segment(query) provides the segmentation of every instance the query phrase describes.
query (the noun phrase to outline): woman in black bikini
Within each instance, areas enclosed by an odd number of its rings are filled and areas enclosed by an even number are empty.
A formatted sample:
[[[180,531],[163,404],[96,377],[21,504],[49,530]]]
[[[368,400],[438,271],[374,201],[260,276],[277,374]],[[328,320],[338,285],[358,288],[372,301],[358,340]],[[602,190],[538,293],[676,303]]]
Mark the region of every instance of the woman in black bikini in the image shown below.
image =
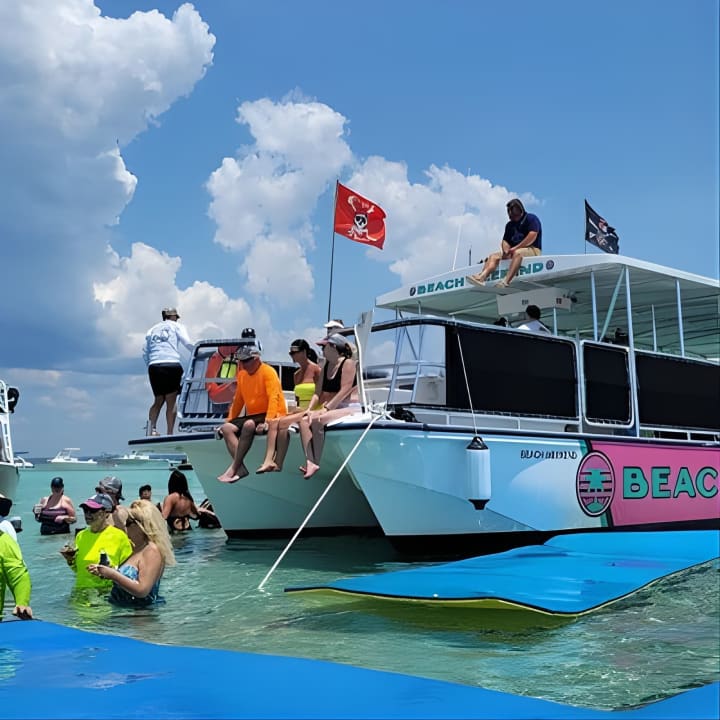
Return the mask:
[[[168,494],[165,498],[162,505],[162,515],[166,522],[171,533],[188,531],[192,529],[189,519],[198,519],[199,511],[189,490],[186,476],[178,470],[173,470],[168,481]]]
[[[332,334],[319,343],[326,361],[322,373],[317,382],[315,394],[311,400],[310,407],[319,407],[319,409],[305,414],[301,419],[299,424],[301,437],[306,456],[306,465],[300,469],[305,479],[312,477],[319,469],[319,464],[324,444],[325,426],[340,417],[357,412],[360,408],[357,389],[357,364],[352,358],[352,348],[344,336],[337,334]]]

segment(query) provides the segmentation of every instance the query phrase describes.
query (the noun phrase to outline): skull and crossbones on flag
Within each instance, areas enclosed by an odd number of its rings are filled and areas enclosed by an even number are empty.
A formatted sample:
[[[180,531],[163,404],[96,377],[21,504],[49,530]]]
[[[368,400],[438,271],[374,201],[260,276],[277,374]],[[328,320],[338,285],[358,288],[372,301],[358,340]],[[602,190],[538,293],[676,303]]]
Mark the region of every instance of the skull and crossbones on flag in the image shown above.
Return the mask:
[[[334,224],[334,231],[354,241],[375,246],[382,249],[385,238],[385,219],[386,215],[382,208],[350,189],[338,183],[337,188]]]

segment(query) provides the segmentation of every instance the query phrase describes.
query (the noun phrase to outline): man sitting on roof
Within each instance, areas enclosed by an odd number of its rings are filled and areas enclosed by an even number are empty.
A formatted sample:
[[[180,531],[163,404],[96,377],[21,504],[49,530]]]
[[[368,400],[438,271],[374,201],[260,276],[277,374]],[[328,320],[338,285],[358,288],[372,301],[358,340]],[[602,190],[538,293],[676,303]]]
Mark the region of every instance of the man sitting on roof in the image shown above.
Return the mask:
[[[503,288],[508,286],[517,273],[525,257],[537,256],[541,254],[542,240],[542,229],[540,221],[536,215],[526,212],[522,202],[518,199],[513,199],[507,203],[507,211],[510,219],[506,225],[504,234],[501,243],[501,251],[491,254],[485,262],[485,266],[481,272],[467,277],[469,283],[480,286],[484,285],[486,280],[497,268],[501,259],[511,259],[506,276],[498,282],[496,287]]]

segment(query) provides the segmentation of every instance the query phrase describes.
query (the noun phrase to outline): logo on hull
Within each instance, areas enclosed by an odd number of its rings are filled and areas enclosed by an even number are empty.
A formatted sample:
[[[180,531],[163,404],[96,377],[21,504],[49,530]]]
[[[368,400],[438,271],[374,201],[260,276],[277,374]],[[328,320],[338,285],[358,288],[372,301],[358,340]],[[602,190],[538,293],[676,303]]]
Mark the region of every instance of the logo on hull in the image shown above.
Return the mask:
[[[593,451],[584,458],[578,469],[576,477],[576,492],[578,501],[583,512],[590,517],[598,517],[608,510],[612,502],[615,491],[615,475],[609,459],[602,453]]]

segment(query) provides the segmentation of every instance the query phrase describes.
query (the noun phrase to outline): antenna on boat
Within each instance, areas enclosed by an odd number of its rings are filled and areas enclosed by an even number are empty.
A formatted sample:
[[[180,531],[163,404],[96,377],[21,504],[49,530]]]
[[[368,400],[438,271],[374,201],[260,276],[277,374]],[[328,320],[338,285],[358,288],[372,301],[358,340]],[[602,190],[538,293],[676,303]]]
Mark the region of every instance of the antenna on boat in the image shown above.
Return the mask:
[[[457,235],[455,249],[452,267],[452,271],[456,269],[457,258],[464,220],[466,208],[466,204],[464,202]],[[466,175],[466,179],[468,179],[470,172],[470,168],[468,168]]]

